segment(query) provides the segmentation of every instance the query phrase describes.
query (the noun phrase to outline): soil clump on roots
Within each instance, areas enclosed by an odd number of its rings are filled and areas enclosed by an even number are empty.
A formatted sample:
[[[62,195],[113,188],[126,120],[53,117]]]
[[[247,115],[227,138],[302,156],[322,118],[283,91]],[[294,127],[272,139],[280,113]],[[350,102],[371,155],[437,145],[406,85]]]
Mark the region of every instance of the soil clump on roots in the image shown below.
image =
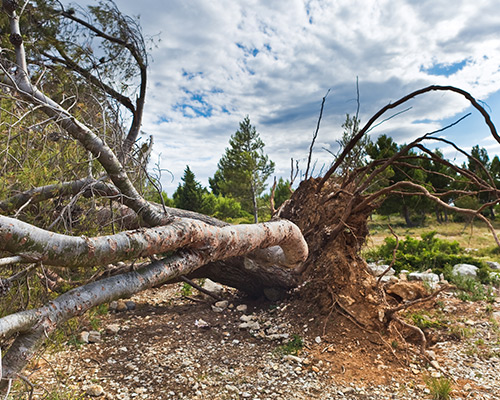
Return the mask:
[[[319,179],[311,179],[302,182],[289,201],[280,210],[279,216],[290,220],[299,226],[309,246],[309,257],[305,263],[301,274],[300,295],[318,307],[321,314],[331,315],[335,310],[355,318],[356,322],[368,329],[380,330],[382,326],[379,317],[384,309],[384,299],[373,276],[369,273],[366,263],[359,254],[368,234],[367,220],[372,209],[368,207],[360,213],[350,214],[345,219],[345,210],[353,205],[353,195],[347,190],[340,190],[339,186],[330,179],[318,192]],[[365,197],[359,196],[355,203],[359,204]]]

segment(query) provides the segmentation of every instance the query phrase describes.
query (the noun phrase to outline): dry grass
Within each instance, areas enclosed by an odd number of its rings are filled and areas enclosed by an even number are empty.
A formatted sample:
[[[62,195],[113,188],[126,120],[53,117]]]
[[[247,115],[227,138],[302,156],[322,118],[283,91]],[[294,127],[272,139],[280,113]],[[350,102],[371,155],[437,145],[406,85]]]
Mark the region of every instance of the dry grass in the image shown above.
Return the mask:
[[[461,247],[468,249],[486,250],[495,248],[496,244],[492,234],[485,224],[480,221],[476,221],[472,224],[466,224],[462,222],[451,222],[439,224],[430,218],[424,226],[409,228],[404,224],[404,220],[398,216],[391,216],[390,220],[386,217],[377,215],[373,215],[372,220],[368,222],[370,234],[367,240],[367,248],[370,249],[383,243],[385,238],[392,235],[388,227],[390,225],[401,240],[407,236],[419,239],[424,232],[437,231],[436,237],[451,241],[458,241]],[[494,221],[494,227],[498,236],[500,236],[500,221]]]

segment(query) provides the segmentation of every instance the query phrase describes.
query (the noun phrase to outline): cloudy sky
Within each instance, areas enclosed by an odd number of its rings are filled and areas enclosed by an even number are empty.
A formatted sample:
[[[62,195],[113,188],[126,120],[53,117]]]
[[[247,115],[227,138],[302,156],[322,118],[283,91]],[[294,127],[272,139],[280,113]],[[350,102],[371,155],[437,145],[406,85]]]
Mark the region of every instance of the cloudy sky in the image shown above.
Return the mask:
[[[330,88],[315,149],[316,173],[333,158],[323,147],[335,153],[345,113],[356,113],[356,80],[358,76],[360,97],[360,118],[364,123],[380,108],[414,90],[432,84],[457,86],[468,91],[476,98],[486,102],[494,122],[500,123],[500,15],[496,0],[251,0],[247,1],[223,0],[115,0],[120,10],[131,15],[139,15],[144,34],[156,37],[157,46],[152,50],[148,94],[143,131],[154,136],[155,144],[154,160],[173,174],[163,172],[163,188],[170,196],[177,186],[187,163],[202,184],[206,185],[238,124],[247,114],[266,145],[265,150],[276,165],[276,175],[286,177],[290,175],[290,159],[299,160],[301,168],[305,169],[308,150],[318,117],[322,98]],[[411,110],[381,125],[370,133],[373,137],[385,132],[401,143],[450,123],[470,111],[467,102],[455,94],[432,93],[411,101],[402,109],[412,106]],[[500,152],[500,146],[491,139],[477,112],[443,135],[468,149],[476,144],[486,148],[491,158]],[[457,156],[454,151],[443,149],[448,159]]]

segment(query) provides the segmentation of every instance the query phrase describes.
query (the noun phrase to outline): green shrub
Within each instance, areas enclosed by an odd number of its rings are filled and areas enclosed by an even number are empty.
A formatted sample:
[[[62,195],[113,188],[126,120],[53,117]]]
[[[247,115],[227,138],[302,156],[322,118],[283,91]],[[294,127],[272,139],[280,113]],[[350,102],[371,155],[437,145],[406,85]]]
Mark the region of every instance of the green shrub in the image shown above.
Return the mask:
[[[468,254],[464,250],[457,241],[449,241],[441,239],[435,237],[437,231],[432,231],[422,235],[422,239],[416,239],[408,236],[403,240],[399,244],[394,265],[394,269],[398,272],[404,269],[412,271],[418,271],[430,269],[437,273],[443,273],[445,268],[461,263],[466,263],[478,266],[482,272],[480,272],[482,278],[489,277],[488,269],[483,262]],[[396,240],[392,237],[387,237],[382,245],[366,254],[367,259],[371,261],[382,261],[388,263],[392,261],[394,250],[396,246]]]

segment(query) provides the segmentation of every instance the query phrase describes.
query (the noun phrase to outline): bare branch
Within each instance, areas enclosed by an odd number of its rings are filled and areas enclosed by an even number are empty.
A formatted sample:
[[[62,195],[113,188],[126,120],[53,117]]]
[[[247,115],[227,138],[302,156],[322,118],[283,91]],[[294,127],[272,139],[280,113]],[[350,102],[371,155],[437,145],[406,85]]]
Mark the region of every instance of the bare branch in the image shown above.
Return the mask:
[[[413,92],[405,96],[393,103],[388,104],[377,112],[356,135],[350,142],[327,173],[326,173],[318,186],[318,192],[322,188],[324,184],[335,171],[342,162],[346,156],[377,119],[387,111],[390,109],[395,108],[415,97],[431,91],[450,91],[461,95],[467,99],[482,115],[493,137],[500,143],[500,138],[492,121],[489,115],[481,105],[467,92],[461,89],[451,86],[441,86],[433,85]]]
[[[325,95],[322,100],[321,107],[316,129],[313,135],[309,151],[307,166],[305,174],[305,178],[307,181],[311,161],[313,149],[314,144],[318,134],[321,121],[324,108],[324,105],[327,97],[330,91],[330,89],[329,88],[327,92]]]

